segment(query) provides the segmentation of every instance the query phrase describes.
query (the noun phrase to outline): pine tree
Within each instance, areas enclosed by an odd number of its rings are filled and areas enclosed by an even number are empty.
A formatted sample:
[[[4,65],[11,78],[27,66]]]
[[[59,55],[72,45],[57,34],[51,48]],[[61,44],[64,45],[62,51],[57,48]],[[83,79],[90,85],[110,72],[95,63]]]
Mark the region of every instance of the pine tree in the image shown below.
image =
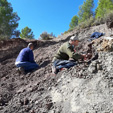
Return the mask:
[[[93,10],[94,4],[94,0],[86,0],[86,2],[82,3],[84,4],[80,6],[79,9],[78,16],[79,14],[79,23],[80,23],[90,18],[90,17],[94,15]]]
[[[32,31],[29,27],[25,27],[25,28],[21,30],[20,38],[21,37],[23,39],[33,39],[34,37],[34,35]]]
[[[76,16],[72,16],[74,17],[72,18],[69,26],[70,26],[70,29],[72,29],[78,25],[78,18],[79,20],[78,16],[74,15]]]
[[[102,17],[107,13],[112,10],[113,10],[113,0],[99,0],[98,6],[96,10],[96,18],[101,17]]]
[[[18,26],[18,20],[20,19],[17,14],[18,13],[13,12],[13,8],[12,8],[10,3],[7,2],[7,0],[0,0],[0,38],[3,38],[4,40],[4,37],[10,38],[13,33]]]

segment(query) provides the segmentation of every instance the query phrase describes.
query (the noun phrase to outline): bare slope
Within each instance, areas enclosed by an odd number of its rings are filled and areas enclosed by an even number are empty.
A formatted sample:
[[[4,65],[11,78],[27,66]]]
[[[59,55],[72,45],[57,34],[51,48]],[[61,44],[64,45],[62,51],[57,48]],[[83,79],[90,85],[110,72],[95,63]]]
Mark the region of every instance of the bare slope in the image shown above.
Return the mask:
[[[82,43],[81,42],[81,47],[85,47],[86,41],[88,37],[89,39],[90,34],[96,31],[105,32],[107,37],[111,32],[109,29],[107,29],[106,25],[101,25],[89,29],[85,29],[80,31],[74,31],[59,38],[55,39],[51,41],[32,41],[35,45],[34,53],[36,61],[40,64],[41,68],[34,72],[23,75],[17,73],[14,63],[19,51],[30,41],[19,41],[17,45],[9,49],[8,47],[3,45],[5,50],[2,48],[0,48],[0,54],[2,55],[0,63],[0,113],[87,113],[112,113],[113,109],[112,107],[113,105],[113,62],[112,64],[113,58],[113,53],[107,53],[99,52],[99,59],[93,62],[87,67],[81,64],[70,69],[65,71],[60,72],[56,77],[51,74],[51,61],[54,55],[62,43],[69,40],[69,36],[77,33],[80,39],[84,39]],[[12,51],[11,57],[5,57],[5,54],[1,54],[5,51],[7,51],[7,56]],[[23,42],[23,46],[19,48],[17,52],[14,52],[15,48],[17,50],[18,46],[22,44]]]

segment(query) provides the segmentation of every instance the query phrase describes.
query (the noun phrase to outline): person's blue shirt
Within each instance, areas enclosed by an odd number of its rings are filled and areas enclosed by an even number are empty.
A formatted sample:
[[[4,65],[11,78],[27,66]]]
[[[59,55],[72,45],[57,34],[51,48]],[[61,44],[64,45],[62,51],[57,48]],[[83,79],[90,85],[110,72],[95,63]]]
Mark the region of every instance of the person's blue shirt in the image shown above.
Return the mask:
[[[23,49],[22,49],[19,54],[16,60],[16,62],[28,62],[35,63],[34,58],[33,51],[28,47]]]

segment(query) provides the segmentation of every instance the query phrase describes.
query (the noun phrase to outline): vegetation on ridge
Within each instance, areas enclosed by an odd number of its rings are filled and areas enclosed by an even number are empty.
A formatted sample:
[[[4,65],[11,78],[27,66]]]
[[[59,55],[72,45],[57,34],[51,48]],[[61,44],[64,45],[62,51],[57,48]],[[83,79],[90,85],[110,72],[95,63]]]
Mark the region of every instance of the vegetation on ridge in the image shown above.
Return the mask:
[[[98,6],[95,11],[92,10],[94,6],[94,1],[92,0],[85,0],[87,1],[82,4],[84,5],[81,5],[79,9],[78,16],[76,15],[73,17],[71,21],[69,26],[70,26],[69,30],[64,33],[66,33],[71,31],[76,28],[77,29],[79,29],[93,26],[102,24],[106,22],[106,21],[110,19],[112,20],[113,16],[113,12],[112,14],[113,8],[113,1],[111,0],[99,0],[98,5]],[[78,18],[75,18],[76,17]]]

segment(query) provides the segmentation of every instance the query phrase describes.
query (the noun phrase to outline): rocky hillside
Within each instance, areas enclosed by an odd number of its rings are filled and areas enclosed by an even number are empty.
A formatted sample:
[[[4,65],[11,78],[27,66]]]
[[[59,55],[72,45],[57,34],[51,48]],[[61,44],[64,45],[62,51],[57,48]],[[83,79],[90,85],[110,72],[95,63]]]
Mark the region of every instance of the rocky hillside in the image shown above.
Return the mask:
[[[60,71],[55,77],[52,73],[51,68],[51,62],[54,55],[57,51],[61,44],[69,40],[69,37],[77,34],[81,42],[78,48],[79,52],[85,52],[87,49],[88,40],[90,35],[94,32],[102,32],[106,33],[106,35],[96,40],[93,48],[95,51],[103,45],[105,45],[103,39],[104,37],[108,37],[112,33],[110,28],[109,30],[104,23],[103,25],[93,27],[80,30],[75,30],[58,38],[54,39],[50,41],[42,41],[32,40],[35,46],[34,54],[36,61],[40,66],[40,68],[34,72],[23,75],[18,73],[14,64],[16,58],[20,50],[24,47],[26,47],[27,43],[31,41],[27,40],[27,41],[20,39],[14,39],[6,41],[1,41],[0,44],[0,113],[112,113],[113,111],[113,56],[113,52],[104,51],[100,49],[98,59],[92,62],[88,65],[82,63],[78,65],[67,70]]]

